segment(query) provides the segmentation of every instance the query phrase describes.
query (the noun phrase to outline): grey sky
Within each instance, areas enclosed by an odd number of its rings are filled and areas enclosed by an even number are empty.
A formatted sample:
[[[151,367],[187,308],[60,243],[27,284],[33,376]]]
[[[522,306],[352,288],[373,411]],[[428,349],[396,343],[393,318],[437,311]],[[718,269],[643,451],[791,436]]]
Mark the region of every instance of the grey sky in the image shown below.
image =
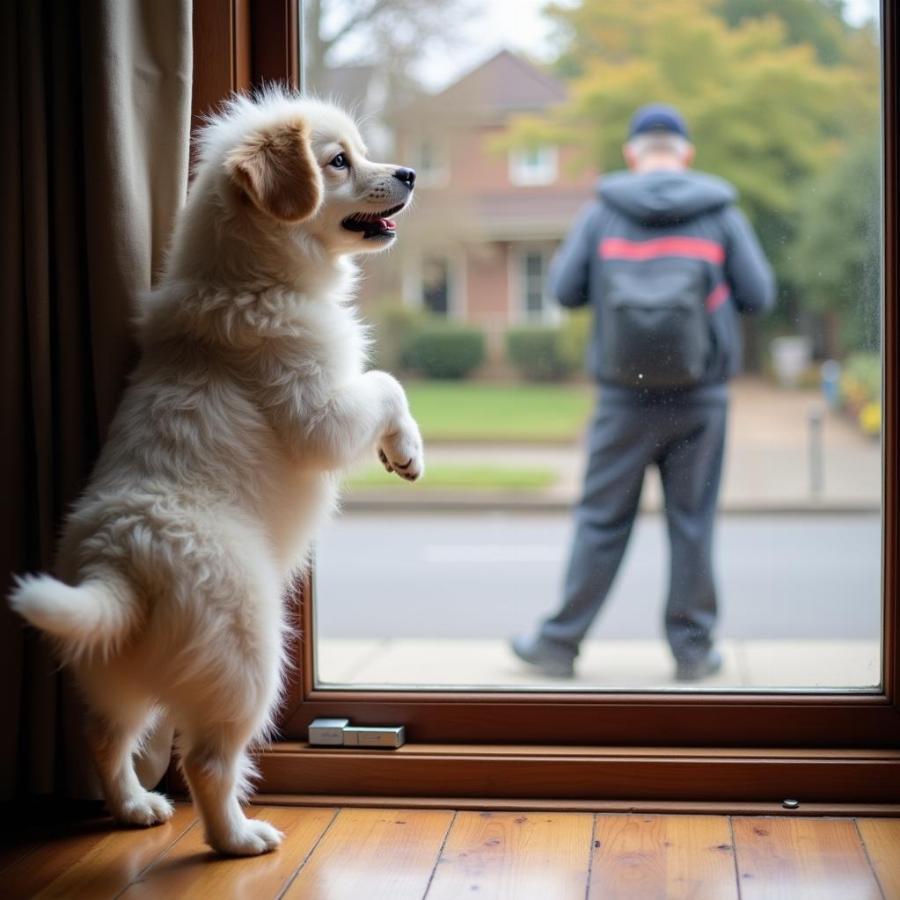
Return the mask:
[[[474,4],[475,14],[451,24],[455,32],[452,49],[427,52],[416,66],[416,75],[428,90],[439,90],[501,49],[515,50],[537,59],[549,59],[553,54],[551,23],[540,13],[549,0],[483,0]],[[856,26],[878,15],[879,0],[845,0],[846,18]],[[351,40],[337,48],[332,63],[340,63],[358,58],[362,50],[360,44]],[[335,18],[335,26],[341,22],[347,7],[347,0],[339,0],[332,7],[330,2],[326,8],[325,28],[329,26],[329,11]],[[556,0],[561,5],[577,6],[580,0]]]
[[[480,12],[466,20],[454,22],[459,38],[454,44],[452,52],[430,53],[417,67],[417,74],[428,89],[439,89],[502,48],[520,51],[539,59],[552,54],[549,23],[540,13],[548,0],[486,0],[476,6]],[[878,0],[846,0],[847,20],[858,24],[877,15]],[[578,0],[560,0],[571,5],[577,5]]]

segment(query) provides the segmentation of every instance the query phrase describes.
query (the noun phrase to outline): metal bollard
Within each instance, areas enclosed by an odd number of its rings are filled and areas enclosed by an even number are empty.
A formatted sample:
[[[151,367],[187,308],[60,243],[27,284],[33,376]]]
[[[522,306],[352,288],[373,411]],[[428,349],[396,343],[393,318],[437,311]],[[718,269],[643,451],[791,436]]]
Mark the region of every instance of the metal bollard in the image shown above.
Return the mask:
[[[823,432],[823,410],[821,405],[817,404],[810,407],[808,415],[808,442],[809,464],[809,487],[811,499],[821,500],[824,488]]]

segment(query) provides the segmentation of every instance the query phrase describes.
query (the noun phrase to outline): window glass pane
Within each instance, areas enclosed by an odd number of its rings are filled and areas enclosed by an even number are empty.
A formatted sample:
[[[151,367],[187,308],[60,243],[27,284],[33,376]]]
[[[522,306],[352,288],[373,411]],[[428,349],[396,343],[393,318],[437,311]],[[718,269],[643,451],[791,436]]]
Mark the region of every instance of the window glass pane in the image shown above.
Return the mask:
[[[544,260],[540,253],[531,252],[524,255],[525,283],[525,308],[527,313],[532,316],[539,316],[543,311],[544,285]]]
[[[510,158],[510,178],[512,183],[516,185],[540,185],[552,183],[556,179],[557,173],[557,158],[556,147],[527,147],[523,149],[516,148],[511,151]]]
[[[487,0],[368,4],[366,13],[344,0],[308,0],[306,6],[307,86],[357,112],[372,160],[420,168],[413,205],[397,218],[397,238],[389,253],[362,255],[358,303],[376,338],[374,365],[398,375],[426,440],[426,476],[413,486],[382,470],[374,453],[346,478],[342,513],[323,529],[316,552],[315,648],[318,684],[481,689],[873,691],[881,681],[882,309],[880,38],[875,0],[747,0],[611,3],[604,0]]]
[[[446,316],[449,309],[449,270],[447,260],[435,257],[427,257],[423,264],[422,287],[422,304],[425,310],[434,314]]]
[[[419,167],[426,172],[430,172],[434,169],[435,165],[433,146],[430,140],[424,139],[420,144]]]

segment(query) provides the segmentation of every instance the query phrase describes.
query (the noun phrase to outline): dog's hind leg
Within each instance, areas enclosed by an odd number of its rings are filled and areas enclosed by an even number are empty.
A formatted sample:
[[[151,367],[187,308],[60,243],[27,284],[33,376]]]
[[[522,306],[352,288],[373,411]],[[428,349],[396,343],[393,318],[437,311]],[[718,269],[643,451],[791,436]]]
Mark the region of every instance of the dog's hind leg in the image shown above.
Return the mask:
[[[265,733],[277,700],[284,643],[283,605],[277,569],[271,561],[266,539],[257,531],[234,521],[218,523],[216,533],[207,533],[205,552],[210,561],[208,568],[217,574],[217,581],[207,581],[192,601],[206,627],[178,660],[180,678],[163,698],[178,731],[181,765],[204,824],[206,839],[212,848],[223,854],[247,856],[275,850],[283,835],[265,821],[246,819],[239,802],[247,795],[253,770],[246,748]]]
[[[170,819],[174,811],[170,802],[161,794],[147,790],[139,783],[134,766],[134,754],[139,747],[141,738],[152,721],[152,704],[124,705],[114,716],[95,712],[90,715],[86,732],[103,790],[105,800],[111,814],[122,823],[148,826],[162,823]]]
[[[252,729],[241,729],[232,725],[226,725],[216,728],[205,727],[203,733],[183,735],[184,745],[182,767],[204,824],[206,840],[212,848],[223,854],[245,856],[261,854],[275,849],[281,842],[282,834],[267,822],[246,818],[240,806],[239,798],[245,789],[252,770],[245,748],[252,734]]]

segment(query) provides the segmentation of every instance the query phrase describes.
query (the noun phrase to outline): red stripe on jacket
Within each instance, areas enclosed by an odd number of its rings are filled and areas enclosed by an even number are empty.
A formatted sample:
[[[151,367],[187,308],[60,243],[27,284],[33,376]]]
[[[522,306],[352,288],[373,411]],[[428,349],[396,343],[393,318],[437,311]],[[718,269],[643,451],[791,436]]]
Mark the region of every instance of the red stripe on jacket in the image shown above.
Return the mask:
[[[705,303],[707,311],[712,313],[726,302],[730,295],[730,291],[728,286],[725,282],[721,282],[711,292],[706,299]]]
[[[712,240],[686,236],[670,236],[644,241],[630,241],[626,239],[613,237],[603,239],[599,245],[598,252],[601,258],[635,261],[641,261],[670,256],[683,257],[702,260],[711,263],[721,265],[725,260],[725,251],[722,245]]]

